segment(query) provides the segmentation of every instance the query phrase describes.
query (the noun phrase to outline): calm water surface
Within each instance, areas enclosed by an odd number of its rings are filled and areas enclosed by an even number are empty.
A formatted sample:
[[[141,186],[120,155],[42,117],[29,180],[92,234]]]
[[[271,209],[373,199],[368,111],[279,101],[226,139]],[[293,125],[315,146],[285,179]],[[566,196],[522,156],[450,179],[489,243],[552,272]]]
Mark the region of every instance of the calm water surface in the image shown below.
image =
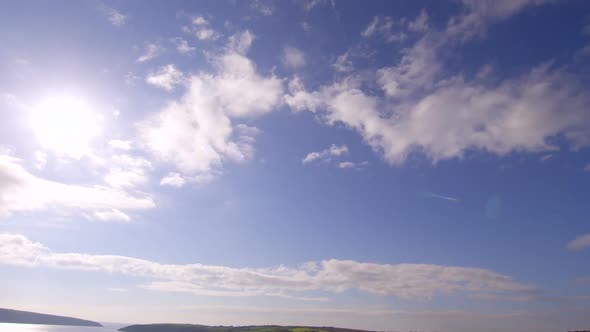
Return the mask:
[[[113,332],[117,330],[99,327],[88,327],[70,326],[48,325],[24,324],[0,323],[0,332]]]

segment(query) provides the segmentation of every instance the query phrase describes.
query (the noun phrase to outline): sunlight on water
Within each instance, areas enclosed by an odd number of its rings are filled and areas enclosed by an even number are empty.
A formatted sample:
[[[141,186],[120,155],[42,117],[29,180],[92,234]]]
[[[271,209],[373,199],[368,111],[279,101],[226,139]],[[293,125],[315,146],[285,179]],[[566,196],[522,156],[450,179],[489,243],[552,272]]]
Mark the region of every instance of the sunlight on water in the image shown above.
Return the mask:
[[[25,324],[0,323],[0,332],[112,332],[115,330],[112,330],[100,327],[91,327],[69,326],[47,325]]]

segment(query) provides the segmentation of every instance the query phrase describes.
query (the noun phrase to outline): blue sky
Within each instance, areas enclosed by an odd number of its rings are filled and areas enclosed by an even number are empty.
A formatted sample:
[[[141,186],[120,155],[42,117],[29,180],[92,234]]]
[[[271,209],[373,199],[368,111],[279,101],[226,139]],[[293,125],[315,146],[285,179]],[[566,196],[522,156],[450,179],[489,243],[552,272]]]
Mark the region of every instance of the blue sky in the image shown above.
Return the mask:
[[[590,190],[590,67],[590,5],[583,1],[330,1],[111,1],[4,1],[0,11],[0,306],[116,322],[181,322],[211,324],[308,324],[386,330],[463,331],[548,331],[587,328],[590,323],[590,212],[587,207]]]

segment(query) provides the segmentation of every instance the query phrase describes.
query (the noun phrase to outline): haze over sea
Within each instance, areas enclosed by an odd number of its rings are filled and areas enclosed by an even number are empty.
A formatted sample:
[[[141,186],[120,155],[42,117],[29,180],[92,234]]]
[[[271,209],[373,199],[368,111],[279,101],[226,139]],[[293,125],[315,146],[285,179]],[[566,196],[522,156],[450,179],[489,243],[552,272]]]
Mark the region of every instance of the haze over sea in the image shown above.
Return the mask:
[[[113,332],[117,330],[103,327],[68,326],[54,325],[25,324],[5,323],[0,323],[0,332]]]

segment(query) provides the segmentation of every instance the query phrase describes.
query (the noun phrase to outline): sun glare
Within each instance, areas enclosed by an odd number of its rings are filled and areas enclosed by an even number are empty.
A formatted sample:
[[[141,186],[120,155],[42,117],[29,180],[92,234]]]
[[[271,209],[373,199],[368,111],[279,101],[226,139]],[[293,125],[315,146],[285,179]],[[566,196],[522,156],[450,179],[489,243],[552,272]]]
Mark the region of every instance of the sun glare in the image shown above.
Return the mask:
[[[79,158],[89,152],[89,144],[92,138],[96,137],[100,133],[99,119],[84,101],[70,97],[53,97],[45,100],[34,109],[31,116],[30,124],[41,145],[45,148],[51,149],[61,155],[65,155],[74,158]]]

